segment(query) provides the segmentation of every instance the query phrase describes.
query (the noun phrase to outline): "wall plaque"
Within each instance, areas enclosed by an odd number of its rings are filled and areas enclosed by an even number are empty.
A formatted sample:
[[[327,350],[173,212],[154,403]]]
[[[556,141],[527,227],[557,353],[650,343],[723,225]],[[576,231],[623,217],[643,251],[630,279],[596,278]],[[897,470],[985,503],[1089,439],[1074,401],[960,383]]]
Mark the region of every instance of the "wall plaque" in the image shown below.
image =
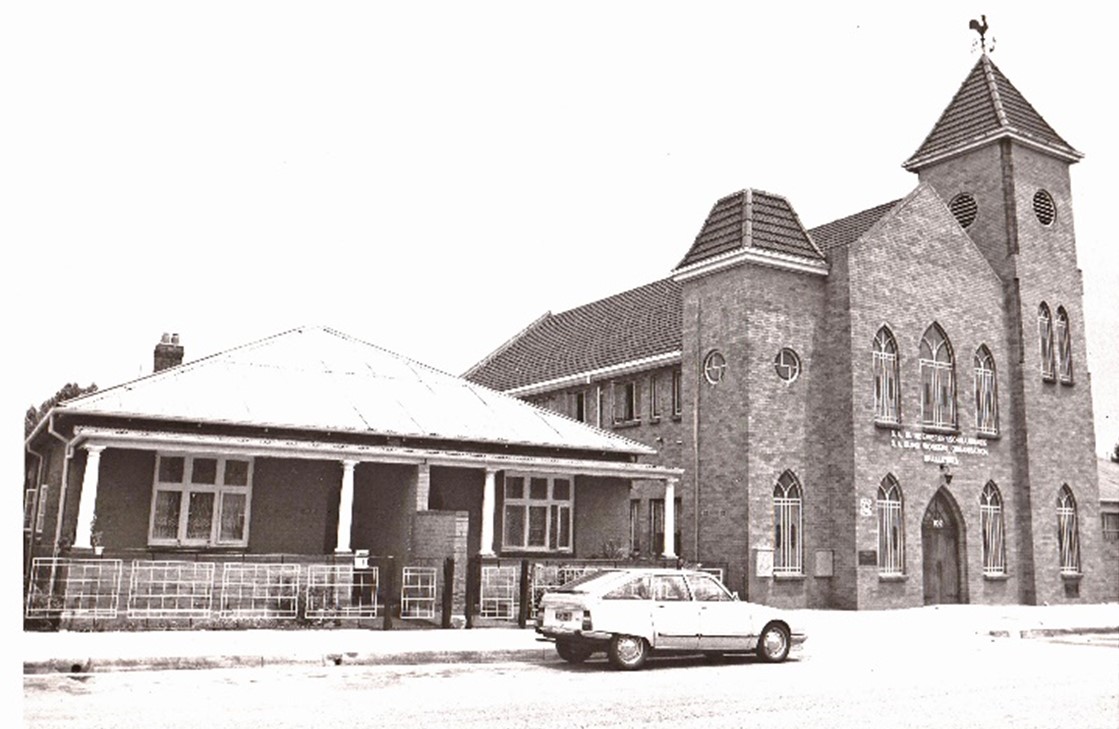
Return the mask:
[[[858,550],[858,566],[877,566],[877,554],[876,550]]]

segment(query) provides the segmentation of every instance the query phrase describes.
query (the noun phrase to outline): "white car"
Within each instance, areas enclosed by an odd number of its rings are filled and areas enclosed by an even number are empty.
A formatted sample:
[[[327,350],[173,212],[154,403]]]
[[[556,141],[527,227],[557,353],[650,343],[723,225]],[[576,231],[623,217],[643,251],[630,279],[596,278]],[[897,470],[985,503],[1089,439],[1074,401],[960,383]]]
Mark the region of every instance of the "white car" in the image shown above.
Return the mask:
[[[536,618],[536,632],[555,643],[558,654],[569,663],[581,663],[596,651],[606,651],[612,665],[629,671],[641,667],[651,652],[682,652],[719,654],[741,652],[755,653],[763,662],[784,662],[792,648],[801,646],[807,637],[776,609],[738,600],[712,573],[694,570],[637,568],[604,570],[584,576],[542,596]]]

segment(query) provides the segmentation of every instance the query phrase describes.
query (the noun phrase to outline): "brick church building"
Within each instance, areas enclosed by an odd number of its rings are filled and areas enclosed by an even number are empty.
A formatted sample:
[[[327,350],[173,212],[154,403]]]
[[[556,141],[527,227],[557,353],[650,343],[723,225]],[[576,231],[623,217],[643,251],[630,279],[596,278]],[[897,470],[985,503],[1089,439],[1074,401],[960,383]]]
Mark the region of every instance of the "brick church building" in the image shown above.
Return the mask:
[[[1086,369],[1081,271],[1077,267],[1069,168],[1083,156],[1051,127],[986,55],[982,55],[904,169],[917,174],[917,186],[903,197],[812,229],[805,229],[788,199],[752,188],[717,200],[693,243],[667,278],[561,313],[539,318],[470,370],[465,377],[652,446],[658,466],[684,469],[680,482],[638,482],[631,488],[629,544],[633,551],[725,566],[728,585],[750,600],[794,607],[877,608],[942,603],[1050,603],[1103,600],[1111,589],[1103,564],[1089,374]]]

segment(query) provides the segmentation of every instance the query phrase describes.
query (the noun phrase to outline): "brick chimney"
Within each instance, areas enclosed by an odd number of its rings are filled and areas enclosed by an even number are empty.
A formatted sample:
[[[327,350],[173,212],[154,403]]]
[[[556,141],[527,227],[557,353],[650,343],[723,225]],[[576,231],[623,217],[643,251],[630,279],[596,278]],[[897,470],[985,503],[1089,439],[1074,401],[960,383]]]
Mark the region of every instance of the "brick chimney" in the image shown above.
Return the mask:
[[[179,334],[172,334],[164,333],[154,350],[154,364],[153,371],[157,372],[181,364],[184,356],[184,348],[180,345]]]

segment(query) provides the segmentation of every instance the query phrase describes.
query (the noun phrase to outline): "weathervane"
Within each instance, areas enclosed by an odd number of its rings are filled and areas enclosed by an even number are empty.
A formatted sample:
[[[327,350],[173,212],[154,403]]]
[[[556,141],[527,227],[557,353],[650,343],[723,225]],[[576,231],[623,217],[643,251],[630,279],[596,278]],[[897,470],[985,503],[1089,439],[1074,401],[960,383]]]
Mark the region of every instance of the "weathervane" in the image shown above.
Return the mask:
[[[993,36],[988,47],[985,37],[988,27],[985,15],[981,15],[981,20],[971,19],[968,27],[979,34],[978,47],[984,55],[993,52],[995,45],[995,40]],[[976,48],[975,43],[972,48]]]

